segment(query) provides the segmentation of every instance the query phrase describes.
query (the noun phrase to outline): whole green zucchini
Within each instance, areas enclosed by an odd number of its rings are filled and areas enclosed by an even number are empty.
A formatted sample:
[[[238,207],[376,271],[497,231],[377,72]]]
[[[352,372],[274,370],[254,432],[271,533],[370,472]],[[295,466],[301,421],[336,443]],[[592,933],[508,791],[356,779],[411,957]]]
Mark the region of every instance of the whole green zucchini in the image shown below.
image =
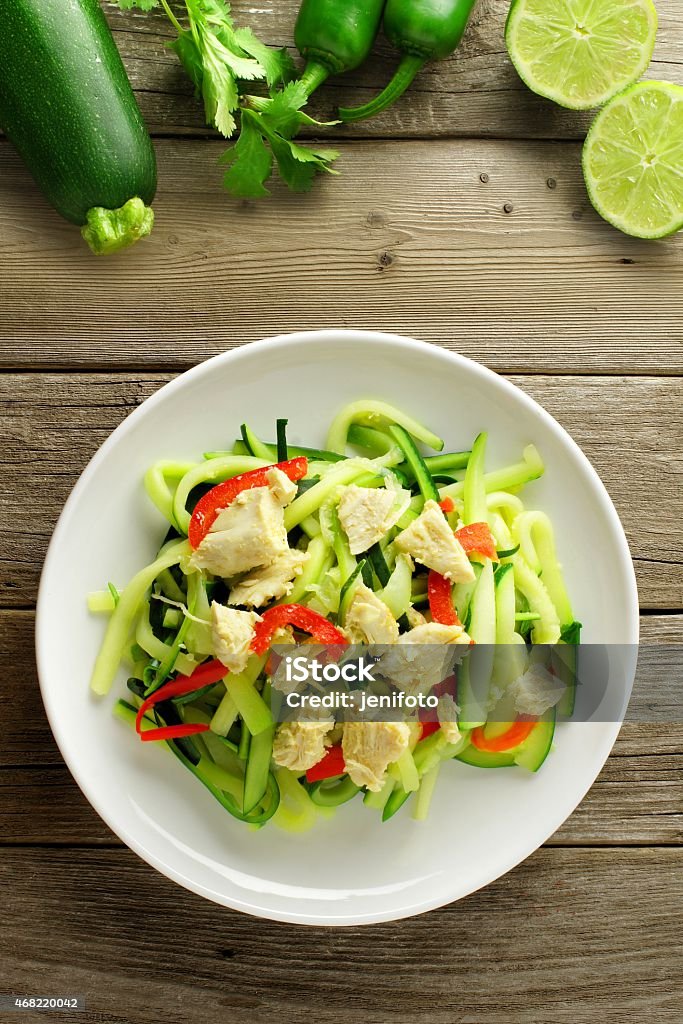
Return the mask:
[[[45,196],[65,219],[83,226],[82,235],[97,255],[119,249],[150,233],[154,216],[149,206],[156,191],[156,165],[154,151],[115,43],[97,0],[0,0],[0,125],[22,157]]]

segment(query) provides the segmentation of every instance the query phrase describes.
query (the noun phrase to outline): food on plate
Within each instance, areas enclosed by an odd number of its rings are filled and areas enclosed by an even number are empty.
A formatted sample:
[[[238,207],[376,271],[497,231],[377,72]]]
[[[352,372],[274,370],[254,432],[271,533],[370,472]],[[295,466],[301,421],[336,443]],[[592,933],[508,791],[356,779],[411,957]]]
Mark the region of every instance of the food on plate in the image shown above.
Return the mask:
[[[121,592],[114,586],[89,596],[90,609],[110,616],[91,682],[95,694],[107,694],[123,660],[128,674],[128,696],[115,704],[118,716],[132,724],[143,742],[160,741],[202,782],[231,815],[258,827],[270,819],[285,828],[300,831],[358,794],[387,821],[412,795],[414,817],[424,819],[442,764],[453,757],[476,767],[521,766],[535,772],[550,752],[557,710],[570,715],[574,693],[566,672],[541,657],[547,645],[577,645],[579,634],[556,555],[552,524],[545,513],[526,509],[518,492],[544,472],[539,453],[529,444],[519,462],[493,470],[485,467],[487,436],[480,433],[469,450],[443,453],[444,441],[398,408],[371,399],[346,405],[332,421],[325,449],[289,444],[285,420],[276,421],[276,443],[265,443],[245,424],[231,449],[207,452],[198,463],[159,461],[144,478],[147,491],[169,528],[153,563],[141,569]],[[374,659],[383,689],[404,708],[418,707],[418,696],[433,691],[435,713],[407,710],[397,722],[340,716],[321,702],[302,718],[287,713],[291,681],[282,671],[283,648],[307,652],[338,679],[353,644],[385,645]],[[322,685],[323,696],[354,693],[355,683]],[[492,659],[466,657],[478,647]]]
[[[352,122],[363,120],[374,116],[393,104],[408,88],[416,75],[427,62],[442,60],[448,57],[457,49],[463,36],[476,0],[387,0],[383,18],[384,34],[389,41],[402,55],[397,71],[389,83],[380,94],[364,105],[354,108],[342,108],[338,113],[343,122]]]
[[[63,5],[50,0],[16,0],[4,6],[0,50],[0,126],[16,148],[47,200],[67,220],[82,227],[82,235],[95,254],[106,254],[123,248],[150,234],[154,218],[150,206],[156,190],[156,162],[152,146],[118,52],[98,0],[71,0]]]
[[[589,109],[600,106],[621,90],[635,82],[646,70],[652,57],[657,29],[657,12],[651,0],[513,0],[506,24],[506,43],[511,60],[521,78],[530,89],[562,106],[574,109]]]

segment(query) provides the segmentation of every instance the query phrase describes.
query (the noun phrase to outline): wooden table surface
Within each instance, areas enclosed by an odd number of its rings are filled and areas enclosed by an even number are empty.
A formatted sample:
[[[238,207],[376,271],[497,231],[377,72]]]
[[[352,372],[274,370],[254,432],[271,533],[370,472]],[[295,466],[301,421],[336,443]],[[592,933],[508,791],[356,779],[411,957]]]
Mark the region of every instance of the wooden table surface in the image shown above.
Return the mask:
[[[401,924],[331,931],[270,924],[216,907],[158,875],[119,842],[90,809],[61,761],[40,705],[33,655],[33,610],[44,551],[63,502],[89,457],[127,413],[172,376],[213,353],[277,332],[337,325],[401,332],[465,353],[505,375],[543,404],[574,436],[605,481],[624,524],[638,573],[644,639],[677,642],[683,639],[683,527],[681,522],[683,237],[652,244],[623,237],[593,214],[583,187],[578,157],[589,117],[558,109],[527,92],[509,65],[503,41],[506,0],[481,0],[458,57],[426,69],[407,97],[377,121],[334,132],[343,176],[319,181],[310,196],[290,196],[279,187],[263,202],[236,201],[221,191],[217,159],[225,146],[204,128],[201,110],[165,42],[170,34],[163,18],[105,7],[158,150],[160,179],[153,238],[121,256],[99,261],[86,253],[76,232],[51,213],[6,143],[0,141],[0,652],[2,656],[0,775],[0,877],[4,891],[0,938],[0,993],[82,993],[89,1002],[82,1020],[128,1022],[350,1022],[361,1024],[594,1024],[683,1021],[683,724],[627,725],[591,794],[546,845],[506,877],[461,902]],[[658,0],[660,31],[650,76],[683,83],[683,14],[679,0]],[[315,110],[329,116],[337,102],[364,100],[387,78],[393,59],[385,42],[368,67],[321,90]],[[241,0],[232,5],[239,23],[250,22],[269,43],[291,46],[296,0],[266,0],[256,8]]]

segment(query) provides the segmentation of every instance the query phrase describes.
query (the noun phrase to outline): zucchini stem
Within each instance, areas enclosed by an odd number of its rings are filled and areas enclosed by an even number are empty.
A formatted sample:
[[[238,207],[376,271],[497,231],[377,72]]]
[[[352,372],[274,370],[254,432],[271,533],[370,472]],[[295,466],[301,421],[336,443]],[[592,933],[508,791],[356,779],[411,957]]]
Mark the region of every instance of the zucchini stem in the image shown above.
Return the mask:
[[[402,59],[393,77],[384,90],[366,104],[355,108],[339,108],[339,118],[346,123],[355,122],[371,118],[393,104],[408,88],[416,75],[426,63],[426,58],[409,54],[406,54]]]
[[[92,207],[87,214],[86,224],[80,233],[95,255],[105,255],[118,251],[131,245],[150,234],[154,223],[154,213],[138,196],[130,199],[118,209],[110,210],[103,207]]]

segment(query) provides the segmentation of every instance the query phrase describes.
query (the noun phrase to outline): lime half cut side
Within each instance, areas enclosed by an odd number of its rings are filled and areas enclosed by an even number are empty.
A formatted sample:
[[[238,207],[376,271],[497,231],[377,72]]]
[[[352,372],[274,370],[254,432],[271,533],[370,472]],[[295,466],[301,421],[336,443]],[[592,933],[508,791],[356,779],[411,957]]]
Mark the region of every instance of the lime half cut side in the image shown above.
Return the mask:
[[[643,82],[629,88],[613,99],[597,116],[585,141],[582,160],[584,175],[590,199],[597,212],[606,220],[627,234],[643,238],[659,238],[669,235],[683,227],[683,87],[662,82]]]
[[[513,0],[506,24],[506,43],[512,61],[521,78],[530,89],[562,106],[574,109],[588,109],[602,105],[644,73],[652,57],[657,27],[657,14],[651,0]]]

